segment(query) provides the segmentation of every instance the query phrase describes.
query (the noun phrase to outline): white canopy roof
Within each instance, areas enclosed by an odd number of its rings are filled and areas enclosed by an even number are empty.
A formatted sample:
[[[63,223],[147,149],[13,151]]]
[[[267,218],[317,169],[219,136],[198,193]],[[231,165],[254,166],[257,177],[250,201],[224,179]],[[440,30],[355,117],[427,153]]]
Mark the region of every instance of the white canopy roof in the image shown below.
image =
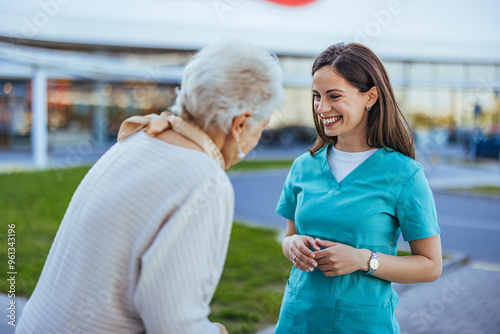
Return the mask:
[[[383,59],[446,61],[500,62],[500,2],[495,0],[479,0],[475,1],[455,0],[434,1],[430,0],[412,1],[389,0],[383,1],[364,0],[350,1],[317,0],[304,6],[290,7],[276,4],[269,0],[143,0],[139,1],[127,0],[25,0],[21,1],[2,1],[0,13],[0,36],[60,42],[175,49],[197,49],[220,36],[237,35],[280,54],[299,55],[315,55],[332,43],[358,41],[368,45]]]

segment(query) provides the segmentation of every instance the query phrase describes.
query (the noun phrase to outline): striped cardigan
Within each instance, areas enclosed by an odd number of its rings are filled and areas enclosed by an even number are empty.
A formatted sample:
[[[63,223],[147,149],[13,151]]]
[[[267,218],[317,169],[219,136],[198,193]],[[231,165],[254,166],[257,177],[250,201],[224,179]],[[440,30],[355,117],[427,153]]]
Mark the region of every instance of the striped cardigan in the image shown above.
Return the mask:
[[[218,328],[206,318],[210,312],[209,305],[221,275],[229,241],[234,209],[234,192],[226,173],[204,153],[172,145],[140,132],[112,146],[90,170],[76,190],[57,233],[38,283],[21,316],[16,333],[86,333],[205,333],[219,333]]]

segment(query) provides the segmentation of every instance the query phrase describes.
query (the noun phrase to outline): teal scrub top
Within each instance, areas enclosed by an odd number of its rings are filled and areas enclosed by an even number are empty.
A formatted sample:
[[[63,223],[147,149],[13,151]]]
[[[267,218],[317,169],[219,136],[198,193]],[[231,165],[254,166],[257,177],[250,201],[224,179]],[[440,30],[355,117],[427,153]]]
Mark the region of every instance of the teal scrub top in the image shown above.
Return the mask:
[[[397,255],[397,243],[401,233],[406,241],[429,237],[440,233],[433,196],[424,174],[422,166],[409,157],[389,149],[381,149],[371,156],[338,183],[329,168],[327,157],[327,146],[312,156],[308,152],[295,160],[287,177],[277,210],[280,215],[295,222],[295,226],[298,234],[341,243],[357,248],[368,249],[391,255]],[[359,271],[337,277],[327,277],[317,268],[312,272],[305,272],[293,267],[285,291],[278,322],[275,330],[275,334],[338,333],[400,333],[399,325],[394,316],[394,310],[398,303],[398,297],[389,282]]]

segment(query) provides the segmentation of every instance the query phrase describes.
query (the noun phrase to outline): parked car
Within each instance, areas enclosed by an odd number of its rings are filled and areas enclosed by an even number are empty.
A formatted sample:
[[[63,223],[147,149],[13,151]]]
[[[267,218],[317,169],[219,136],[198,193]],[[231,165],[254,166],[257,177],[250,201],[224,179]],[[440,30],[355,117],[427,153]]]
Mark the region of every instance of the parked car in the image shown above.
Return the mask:
[[[500,157],[500,133],[495,133],[486,137],[484,136],[479,137],[476,141],[476,157],[499,159]]]
[[[261,139],[259,143],[261,145],[271,145],[290,146],[294,144],[302,143],[309,144],[313,144],[316,137],[316,132],[314,128],[305,126],[289,126],[278,129],[266,130],[263,131]]]

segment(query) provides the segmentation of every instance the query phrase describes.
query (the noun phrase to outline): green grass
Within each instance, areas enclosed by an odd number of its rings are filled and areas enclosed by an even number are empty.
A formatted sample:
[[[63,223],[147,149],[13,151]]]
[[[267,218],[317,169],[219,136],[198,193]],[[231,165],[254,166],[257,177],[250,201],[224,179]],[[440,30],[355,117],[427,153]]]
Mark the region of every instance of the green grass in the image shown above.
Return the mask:
[[[411,252],[409,251],[403,250],[399,250],[398,248],[397,252],[397,256],[410,256],[411,254]]]
[[[250,160],[248,161],[244,160],[229,168],[228,172],[232,173],[236,173],[244,171],[262,170],[285,169],[289,169],[294,161],[292,160]]]
[[[235,224],[233,229],[224,271],[211,305],[212,312],[210,319],[225,325],[230,333],[251,333],[271,325],[277,321],[284,290],[291,268],[291,263],[283,256],[280,244],[276,241],[278,231],[270,229],[251,227]]]
[[[16,256],[15,263],[17,272],[16,279],[16,295],[30,296],[37,281],[55,234],[73,193],[87,171],[89,167],[71,169],[0,175],[0,198],[1,226],[4,230],[0,232],[0,243],[3,249],[0,253],[0,263],[7,265],[7,224],[15,224],[15,239]],[[8,292],[8,282],[3,278],[0,282],[0,292]]]
[[[500,187],[496,186],[473,186],[475,187],[465,188],[454,188],[448,189],[449,191],[467,193],[477,194],[492,195],[500,195]]]

